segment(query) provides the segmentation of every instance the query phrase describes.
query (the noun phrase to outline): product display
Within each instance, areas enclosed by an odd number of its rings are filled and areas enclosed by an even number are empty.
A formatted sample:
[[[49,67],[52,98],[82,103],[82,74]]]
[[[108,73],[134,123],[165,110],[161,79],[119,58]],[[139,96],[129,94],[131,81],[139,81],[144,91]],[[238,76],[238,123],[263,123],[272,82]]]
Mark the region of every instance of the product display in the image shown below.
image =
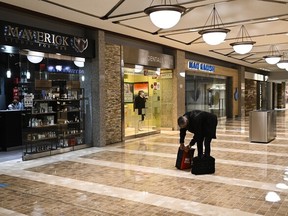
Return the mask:
[[[33,97],[33,106],[29,109],[27,111],[23,117],[23,131],[22,135],[25,148],[23,156],[23,161],[32,158],[30,157],[36,158],[38,153],[41,153],[41,157],[46,151],[47,155],[61,153],[63,148],[69,151],[69,148],[73,148],[84,143],[84,124],[83,101],[84,90],[80,86],[79,82],[75,81],[67,81],[39,80],[35,80],[35,89]]]

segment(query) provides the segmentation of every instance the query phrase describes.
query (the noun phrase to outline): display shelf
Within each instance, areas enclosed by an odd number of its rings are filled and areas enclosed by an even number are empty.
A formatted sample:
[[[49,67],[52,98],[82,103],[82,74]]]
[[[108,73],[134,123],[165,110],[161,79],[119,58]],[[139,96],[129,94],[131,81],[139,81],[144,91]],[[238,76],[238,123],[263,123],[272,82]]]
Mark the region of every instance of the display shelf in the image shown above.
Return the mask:
[[[84,141],[84,127],[83,98],[84,93],[83,89],[77,88],[71,90],[65,85],[66,81],[60,81],[47,81],[52,86],[41,89],[39,84],[35,92],[36,97],[33,101],[33,106],[30,111],[23,116],[23,137],[25,148],[23,155],[23,160],[27,160],[61,153],[74,150],[74,146],[83,145]],[[36,82],[41,84],[41,81]]]

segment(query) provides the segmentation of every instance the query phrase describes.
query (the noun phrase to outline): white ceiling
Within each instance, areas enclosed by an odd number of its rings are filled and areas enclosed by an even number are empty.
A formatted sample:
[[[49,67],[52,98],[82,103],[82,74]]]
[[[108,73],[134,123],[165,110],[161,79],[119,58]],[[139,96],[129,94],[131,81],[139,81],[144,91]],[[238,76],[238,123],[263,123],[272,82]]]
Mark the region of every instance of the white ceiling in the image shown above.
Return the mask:
[[[269,46],[275,44],[281,53],[288,52],[288,0],[182,0],[178,0],[178,4],[184,6],[186,10],[178,24],[174,27],[170,29],[164,30],[156,28],[151,22],[148,16],[144,13],[144,9],[152,5],[161,4],[162,0],[80,0],[0,0],[2,2],[52,16],[98,28],[154,42],[179,49],[212,57],[226,61],[235,63],[253,68],[267,70],[275,73],[288,72],[280,69],[276,66],[269,65],[264,61],[263,56],[268,54]],[[214,5],[220,16],[225,27],[231,30],[228,34],[225,42],[219,45],[213,46],[205,44],[198,33],[204,26],[212,10]],[[256,42],[251,52],[245,55],[241,55],[234,53],[230,43],[235,42],[241,25],[245,26],[252,40]],[[277,21],[268,21],[267,18],[279,17]],[[166,0],[167,3],[175,4],[177,0]],[[194,29],[199,31],[190,31]]]

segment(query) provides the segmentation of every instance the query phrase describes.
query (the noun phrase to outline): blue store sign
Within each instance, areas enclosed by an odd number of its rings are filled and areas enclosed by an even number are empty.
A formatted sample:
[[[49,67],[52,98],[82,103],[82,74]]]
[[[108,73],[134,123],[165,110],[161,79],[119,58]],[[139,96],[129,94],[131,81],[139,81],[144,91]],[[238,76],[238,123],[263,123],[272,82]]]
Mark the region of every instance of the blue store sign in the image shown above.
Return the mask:
[[[207,72],[215,72],[215,66],[199,62],[189,61],[188,62],[188,69],[195,70],[197,70]]]

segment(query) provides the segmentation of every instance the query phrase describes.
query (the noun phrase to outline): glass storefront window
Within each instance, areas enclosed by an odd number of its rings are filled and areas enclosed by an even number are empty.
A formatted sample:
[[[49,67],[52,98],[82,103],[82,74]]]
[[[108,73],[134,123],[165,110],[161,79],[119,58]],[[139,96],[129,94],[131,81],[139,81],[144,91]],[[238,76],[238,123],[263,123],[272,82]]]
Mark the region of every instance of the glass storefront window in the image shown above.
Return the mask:
[[[185,79],[186,85],[185,83],[186,89],[186,111],[196,110],[202,110],[213,113],[220,117],[226,115],[226,78],[219,76],[214,76],[212,75],[208,76],[192,75],[186,74]]]
[[[81,78],[84,74],[84,70],[76,66],[71,60],[46,58],[37,63],[32,63],[28,60],[26,55],[20,55],[20,67],[19,76],[14,82],[18,89],[18,95],[24,105],[25,109],[23,115],[22,131],[23,151],[23,160],[27,160],[39,157],[38,155],[43,155],[58,154],[64,151],[69,151],[88,147],[85,143],[85,129],[84,88],[82,87]]]
[[[131,66],[129,67],[124,67],[124,105],[125,137],[133,136],[138,135],[149,134],[160,130],[161,112],[161,89],[160,80],[157,78],[160,74],[160,70],[154,69],[147,69],[142,66],[137,66],[133,67]]]

